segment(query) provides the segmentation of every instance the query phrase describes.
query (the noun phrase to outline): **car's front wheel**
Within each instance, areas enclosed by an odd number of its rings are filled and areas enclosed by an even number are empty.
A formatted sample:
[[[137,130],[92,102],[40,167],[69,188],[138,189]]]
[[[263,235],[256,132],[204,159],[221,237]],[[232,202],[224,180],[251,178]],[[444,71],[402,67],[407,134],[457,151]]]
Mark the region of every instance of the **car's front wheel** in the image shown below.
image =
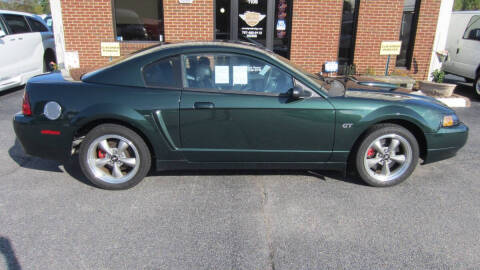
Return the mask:
[[[80,147],[79,156],[79,161],[81,169],[86,176],[95,186],[106,189],[127,189],[132,187],[139,183],[147,174],[151,165],[151,158],[149,150],[142,138],[135,132],[123,126],[114,124],[103,124],[94,128],[87,134]]]
[[[415,136],[408,130],[398,125],[390,124],[382,124],[373,126],[361,142],[357,150],[355,163],[359,176],[368,184],[379,187],[392,186],[401,183],[411,175],[417,165],[419,156],[419,147]]]

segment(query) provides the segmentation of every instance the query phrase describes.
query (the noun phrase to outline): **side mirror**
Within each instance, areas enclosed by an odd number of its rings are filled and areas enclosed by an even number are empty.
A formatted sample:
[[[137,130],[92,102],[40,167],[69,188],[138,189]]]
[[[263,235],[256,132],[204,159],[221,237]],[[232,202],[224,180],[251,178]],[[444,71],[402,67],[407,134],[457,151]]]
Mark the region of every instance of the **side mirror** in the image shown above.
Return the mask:
[[[6,33],[2,30],[0,30],[0,38],[4,37],[5,35],[6,37]]]
[[[304,97],[304,90],[301,86],[297,85],[295,85],[289,92],[290,98],[295,100],[300,99]]]

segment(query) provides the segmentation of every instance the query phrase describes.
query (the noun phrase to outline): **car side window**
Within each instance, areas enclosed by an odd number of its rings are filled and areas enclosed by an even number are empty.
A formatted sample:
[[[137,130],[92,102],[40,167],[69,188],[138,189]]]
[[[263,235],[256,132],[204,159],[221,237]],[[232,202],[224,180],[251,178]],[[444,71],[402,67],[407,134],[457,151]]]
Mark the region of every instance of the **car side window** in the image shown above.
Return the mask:
[[[6,29],[4,27],[0,16],[0,31],[4,31],[3,32],[6,36],[7,32]]]
[[[50,30],[40,22],[32,18],[27,17],[27,19],[31,27],[33,32],[47,32]]]
[[[7,14],[3,15],[5,22],[10,30],[11,34],[18,34],[23,33],[30,32],[30,29],[24,17],[23,16]]]
[[[179,88],[181,79],[180,78],[180,61],[178,56],[175,56],[159,60],[148,65],[143,68],[143,75],[146,86],[157,87],[164,87]]]
[[[473,16],[470,21],[464,34],[464,39],[479,40],[480,42],[480,17],[478,14],[477,16]]]
[[[211,89],[221,91],[256,92],[259,93],[282,94],[286,93],[293,88],[293,80],[292,76],[278,68],[260,59],[248,56],[236,54],[195,54],[195,55],[185,55],[184,71],[185,77],[185,87],[197,89]]]

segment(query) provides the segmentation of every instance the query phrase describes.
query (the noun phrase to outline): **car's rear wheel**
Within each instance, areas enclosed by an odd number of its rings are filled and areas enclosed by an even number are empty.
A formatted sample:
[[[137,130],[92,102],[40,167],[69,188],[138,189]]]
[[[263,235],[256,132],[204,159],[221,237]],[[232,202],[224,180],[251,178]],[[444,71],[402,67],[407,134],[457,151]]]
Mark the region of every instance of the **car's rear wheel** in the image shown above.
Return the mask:
[[[123,126],[114,124],[103,124],[94,128],[87,134],[80,147],[79,160],[80,166],[83,172],[86,176],[95,186],[106,189],[127,189],[132,187],[139,183],[147,174],[151,165],[151,158],[149,150],[142,138],[135,132]]]
[[[390,124],[382,124],[373,126],[361,142],[357,150],[355,162],[358,174],[364,181],[370,185],[379,187],[392,186],[401,183],[411,175],[418,163],[419,153],[419,147],[415,136],[408,130],[398,125]]]
[[[56,58],[55,53],[51,50],[50,49],[46,51],[44,55],[44,72],[50,72],[55,70],[54,65],[56,65]]]
[[[476,80],[475,80],[473,85],[475,90],[475,92],[478,98],[479,96],[480,98],[480,73],[478,74],[477,75]]]

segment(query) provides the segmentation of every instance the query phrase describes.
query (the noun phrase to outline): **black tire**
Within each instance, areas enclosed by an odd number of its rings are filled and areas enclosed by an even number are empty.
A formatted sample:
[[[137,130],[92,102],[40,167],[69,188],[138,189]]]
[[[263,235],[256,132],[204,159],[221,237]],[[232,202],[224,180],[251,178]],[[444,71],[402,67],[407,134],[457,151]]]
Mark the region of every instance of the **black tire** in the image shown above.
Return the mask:
[[[480,73],[478,73],[476,78],[473,84],[473,87],[476,94],[477,98],[480,98]]]
[[[114,124],[102,124],[92,129],[81,143],[79,154],[79,163],[83,173],[90,180],[92,184],[100,188],[112,190],[119,190],[131,188],[139,183],[146,176],[150,169],[151,165],[151,155],[148,147],[142,138],[135,132],[130,129],[120,125]],[[120,162],[120,140],[118,140],[117,148],[111,148],[110,151],[115,151],[115,155],[108,156],[105,152],[104,156],[98,158],[110,159],[110,163],[106,164],[101,167],[96,166],[92,166],[92,153],[96,153],[102,151],[95,147],[101,145],[97,141],[105,137],[110,138],[116,136],[123,139],[129,143],[124,153],[133,153],[135,168],[124,174],[125,181],[112,183],[107,180],[102,180],[102,177],[108,177],[108,170],[111,169],[111,179],[116,179],[113,175],[113,165],[117,162],[123,165],[117,165],[126,170],[131,168]],[[103,176],[95,176],[94,169],[98,173],[99,168],[107,173]],[[109,145],[114,144],[115,137],[109,140]],[[112,160],[115,156],[115,161]]]
[[[46,50],[44,56],[44,72],[50,72],[54,71],[54,69],[50,62],[54,62],[56,65],[56,57],[54,52],[50,50]]]
[[[418,143],[414,135],[408,130],[399,125],[391,124],[379,124],[372,127],[361,140],[360,144],[355,153],[355,163],[356,169],[361,179],[369,185],[377,187],[384,187],[396,185],[406,180],[413,172],[418,164],[419,156],[419,148]],[[381,137],[386,144],[390,139],[390,144],[395,139],[399,142],[398,146],[399,152],[403,150],[403,156],[407,161],[403,163],[394,162],[394,156],[391,152],[384,156],[371,145]],[[389,180],[387,172],[384,180],[377,179],[383,177],[383,169],[378,175],[376,170],[380,170],[379,165],[383,168],[386,163],[374,162],[374,167],[370,167],[371,171],[367,171],[367,165],[369,160],[369,154],[371,154],[373,150],[373,158],[380,159],[387,158],[386,162],[392,163],[392,168],[397,168],[398,172],[393,171],[391,175]],[[389,174],[390,172],[390,165],[387,165]],[[389,137],[393,135],[393,139]],[[398,157],[396,153],[395,157]]]

